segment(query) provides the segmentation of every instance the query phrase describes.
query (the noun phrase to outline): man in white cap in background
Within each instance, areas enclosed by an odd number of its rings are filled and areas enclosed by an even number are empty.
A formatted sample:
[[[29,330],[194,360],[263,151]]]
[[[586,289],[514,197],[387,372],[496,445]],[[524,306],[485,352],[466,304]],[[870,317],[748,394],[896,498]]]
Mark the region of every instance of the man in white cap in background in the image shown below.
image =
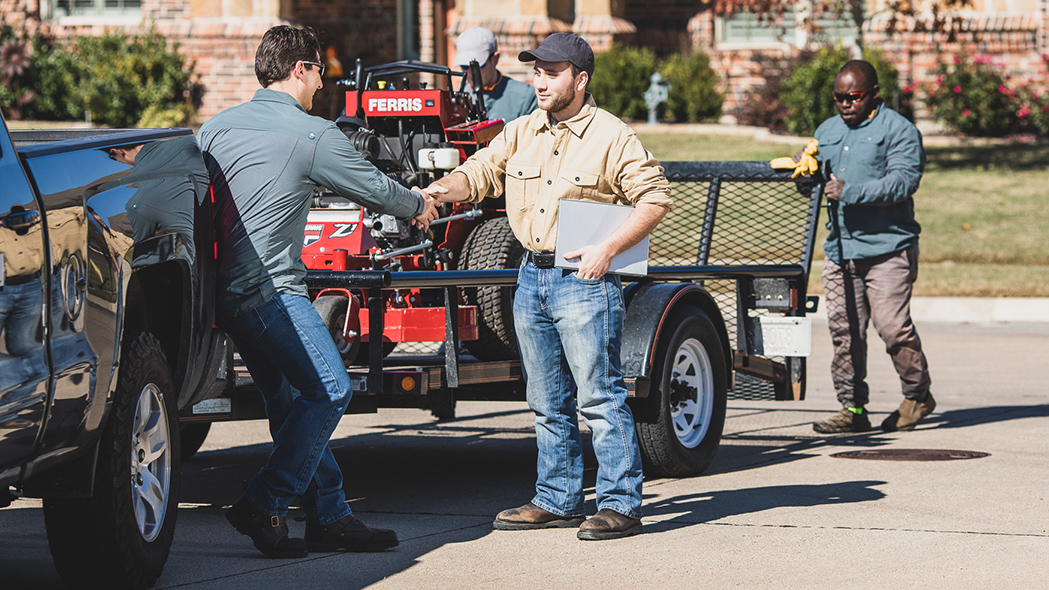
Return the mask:
[[[460,34],[456,40],[456,62],[468,75],[472,84],[469,68],[470,62],[475,60],[480,67],[485,105],[489,120],[500,119],[508,122],[531,113],[538,107],[534,89],[528,84],[514,80],[500,73],[497,68],[500,55],[496,38],[491,30],[481,27],[473,27]]]

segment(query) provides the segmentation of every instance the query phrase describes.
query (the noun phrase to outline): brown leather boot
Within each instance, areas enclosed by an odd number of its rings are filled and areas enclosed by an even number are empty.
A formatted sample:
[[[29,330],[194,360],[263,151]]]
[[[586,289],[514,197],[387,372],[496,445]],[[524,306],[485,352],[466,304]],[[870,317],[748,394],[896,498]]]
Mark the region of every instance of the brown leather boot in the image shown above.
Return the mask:
[[[377,552],[397,546],[399,542],[395,532],[387,529],[372,528],[365,524],[351,513],[328,526],[307,522],[305,536],[310,552],[333,552],[338,551],[361,552]]]
[[[856,413],[848,408],[842,408],[840,411],[828,419],[824,421],[813,423],[813,431],[825,434],[848,433],[859,433],[866,432],[871,430],[871,426],[866,409],[860,413]]]
[[[926,394],[925,399],[920,402],[906,398],[897,409],[884,420],[881,426],[883,431],[887,432],[900,431],[912,431],[920,421],[935,409],[936,403],[931,393]]]
[[[269,516],[260,512],[242,497],[228,509],[225,514],[228,521],[242,534],[249,536],[252,540],[255,547],[267,557],[274,558],[301,558],[308,556],[308,548],[305,540],[301,538],[292,538],[288,536],[288,530],[285,517],[281,516]]]
[[[579,526],[584,520],[584,516],[560,516],[539,507],[530,502],[518,508],[504,510],[498,514],[493,524],[494,528],[500,530],[526,530],[550,528],[573,528]]]
[[[615,539],[635,535],[641,533],[643,526],[640,519],[631,518],[610,509],[601,509],[594,515],[580,525],[577,537],[582,540],[602,540]]]

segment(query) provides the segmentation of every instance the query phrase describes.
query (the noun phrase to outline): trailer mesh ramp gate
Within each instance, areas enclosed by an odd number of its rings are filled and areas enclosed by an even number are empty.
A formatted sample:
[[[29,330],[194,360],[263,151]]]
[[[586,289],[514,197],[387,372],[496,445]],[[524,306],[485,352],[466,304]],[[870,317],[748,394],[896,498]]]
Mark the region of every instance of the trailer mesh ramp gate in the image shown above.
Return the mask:
[[[730,268],[745,266],[796,266],[804,273],[799,298],[804,302],[814,243],[822,186],[822,178],[790,179],[790,171],[772,170],[766,162],[664,162],[665,174],[672,184],[675,206],[650,236],[650,270],[656,271],[658,267],[706,266]],[[730,335],[739,333],[741,296],[738,279],[711,278],[697,281],[715,297]],[[767,400],[786,397],[778,394],[770,381],[737,371],[729,393],[730,399]],[[400,343],[393,354],[432,354],[441,350],[442,342]],[[788,313],[784,306],[769,308],[744,305],[750,318]],[[786,363],[785,357],[754,355],[779,363]],[[746,342],[736,337],[737,350],[743,350]]]
[[[672,183],[675,207],[650,236],[650,266],[679,266],[690,265],[731,267],[769,265],[797,265],[803,272],[798,295],[800,305],[804,305],[822,194],[822,178],[790,179],[790,171],[773,170],[766,162],[664,162],[665,174]],[[752,294],[744,283],[744,293],[740,293],[741,280],[713,278],[699,281],[716,299],[730,335],[739,333],[744,319],[792,313],[783,306],[751,305]],[[764,400],[777,398],[773,383],[738,371],[729,394],[730,399]],[[739,337],[735,343],[738,351],[743,348],[743,338]],[[785,357],[765,357],[783,364]]]

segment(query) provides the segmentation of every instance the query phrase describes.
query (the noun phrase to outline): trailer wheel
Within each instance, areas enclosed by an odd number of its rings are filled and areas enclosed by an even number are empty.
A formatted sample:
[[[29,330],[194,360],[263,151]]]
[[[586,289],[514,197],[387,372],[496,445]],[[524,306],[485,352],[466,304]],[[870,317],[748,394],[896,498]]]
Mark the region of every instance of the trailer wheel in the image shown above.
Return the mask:
[[[57,571],[68,585],[107,588],[145,588],[154,584],[166,563],[174,534],[179,484],[179,429],[177,425],[176,392],[165,355],[159,342],[150,334],[142,334],[125,348],[112,409],[103,431],[99,445],[93,498],[45,499],[43,509],[49,545]]]
[[[475,358],[482,361],[513,360],[519,357],[514,330],[513,311],[514,286],[501,287],[493,286],[463,289],[467,304],[478,306],[478,339],[474,341],[464,341],[464,345]],[[463,249],[461,269],[480,270],[518,268],[526,251],[513,234],[506,217],[489,220],[478,226],[470,235]]]
[[[675,311],[665,324],[673,330],[669,337],[660,339],[653,359],[652,402],[658,405],[654,421],[650,423],[637,422],[637,429],[646,476],[686,477],[701,474],[712,461],[720,442],[725,419],[727,392],[727,379],[724,352],[714,324],[701,309],[686,307]]]
[[[362,347],[359,336],[349,343],[343,335],[349,303],[346,297],[334,296],[324,296],[316,298],[312,303],[328,330],[346,366],[358,363],[362,350],[366,350]],[[367,362],[366,351],[364,355],[365,362]]]
[[[210,430],[211,422],[193,422],[179,424],[180,450],[180,457],[183,461],[191,459],[199,450],[204,443]]]

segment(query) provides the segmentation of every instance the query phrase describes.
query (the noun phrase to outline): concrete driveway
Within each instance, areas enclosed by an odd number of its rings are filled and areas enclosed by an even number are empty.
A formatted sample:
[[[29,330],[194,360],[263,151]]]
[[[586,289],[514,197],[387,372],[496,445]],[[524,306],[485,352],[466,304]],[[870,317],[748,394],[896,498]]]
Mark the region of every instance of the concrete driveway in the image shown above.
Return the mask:
[[[509,532],[491,530],[494,513],[530,500],[534,479],[535,450],[531,414],[522,403],[460,403],[458,419],[438,424],[420,410],[384,410],[376,415],[344,417],[333,440],[354,511],[369,524],[396,529],[402,542],[396,550],[377,554],[322,554],[288,562],[263,559],[221,516],[266,456],[268,437],[263,422],[217,424],[201,452],[184,466],[182,500],[174,548],[157,588],[228,589],[291,588],[713,588],[1049,588],[1049,388],[1044,377],[1049,351],[1049,326],[919,324],[930,363],[938,409],[916,432],[817,438],[809,423],[838,409],[829,380],[829,341],[824,323],[815,323],[806,402],[730,402],[725,436],[714,464],[702,477],[680,480],[658,479],[645,481],[645,534],[619,541],[580,542],[572,530]],[[0,588],[61,588],[49,558],[39,503],[22,499],[0,513]],[[872,331],[872,422],[877,423],[900,402],[899,387],[887,358]],[[984,458],[946,461],[881,461],[834,458],[837,452],[888,449],[957,450],[990,453]],[[588,491],[592,502],[593,456],[588,452]],[[301,534],[301,521],[290,526]]]

